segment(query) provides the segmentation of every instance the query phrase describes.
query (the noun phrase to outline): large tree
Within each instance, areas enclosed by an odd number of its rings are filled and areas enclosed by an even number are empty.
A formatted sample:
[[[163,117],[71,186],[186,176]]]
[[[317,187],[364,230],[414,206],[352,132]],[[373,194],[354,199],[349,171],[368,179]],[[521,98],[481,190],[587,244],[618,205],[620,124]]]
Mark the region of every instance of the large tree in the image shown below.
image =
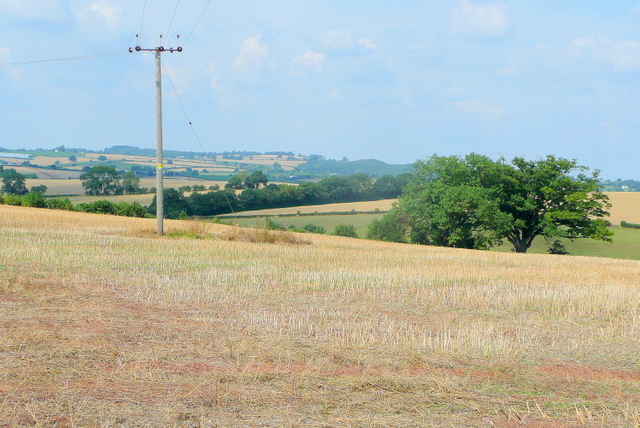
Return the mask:
[[[79,177],[87,195],[109,195],[122,193],[122,186],[119,174],[115,168],[105,165],[101,165],[91,168],[87,171],[82,173]]]
[[[506,239],[513,245],[514,251],[524,253],[529,249],[535,237],[542,236],[549,240],[556,238],[590,238],[609,241],[612,234],[607,228],[606,209],[610,207],[607,196],[601,192],[597,171],[587,175],[588,168],[578,165],[576,161],[550,156],[532,162],[518,157],[508,163],[503,159],[496,161],[482,155],[470,154],[463,158],[457,156],[443,157],[436,156],[416,163],[414,176],[394,209],[394,233],[410,243],[466,248],[488,249]]]
[[[264,172],[257,170],[259,171],[254,171],[249,174],[246,178],[244,182],[245,187],[249,189],[259,189],[261,186],[266,187],[268,182],[268,178]]]
[[[120,177],[122,185],[122,189],[125,194],[139,194],[141,190],[139,185],[140,181],[140,177],[133,171],[128,171],[123,174]]]
[[[14,169],[3,169],[2,172],[2,186],[0,190],[5,193],[17,195],[23,195],[28,193],[25,182],[25,176]]]

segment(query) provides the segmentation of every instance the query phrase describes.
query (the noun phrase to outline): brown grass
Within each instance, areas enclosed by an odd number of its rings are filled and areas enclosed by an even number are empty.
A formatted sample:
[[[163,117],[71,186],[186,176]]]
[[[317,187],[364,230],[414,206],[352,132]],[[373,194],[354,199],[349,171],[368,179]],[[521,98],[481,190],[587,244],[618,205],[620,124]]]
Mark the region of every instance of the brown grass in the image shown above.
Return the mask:
[[[235,241],[255,243],[267,243],[276,244],[274,243],[297,245],[308,245],[312,243],[307,237],[303,237],[299,234],[283,231],[273,231],[260,228],[248,228],[235,227],[229,229],[222,234],[222,239],[229,241]]]
[[[637,354],[640,331],[640,263],[606,259],[493,253],[400,245],[318,235],[313,237],[313,245],[268,244],[220,239],[235,229],[211,223],[166,221],[169,237],[154,236],[154,220],[136,219],[0,206],[0,399],[0,426],[140,426],[435,427],[444,426],[631,427],[640,425],[640,370]]]

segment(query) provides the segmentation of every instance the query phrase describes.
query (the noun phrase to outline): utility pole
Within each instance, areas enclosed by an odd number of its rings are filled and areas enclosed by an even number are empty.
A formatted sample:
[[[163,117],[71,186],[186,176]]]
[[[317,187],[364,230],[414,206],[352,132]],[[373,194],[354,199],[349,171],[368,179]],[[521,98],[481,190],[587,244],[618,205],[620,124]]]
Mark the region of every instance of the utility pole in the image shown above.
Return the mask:
[[[160,46],[152,49],[144,49],[137,45],[133,48],[129,48],[129,53],[138,52],[155,52],[156,78],[156,147],[157,155],[156,192],[156,204],[157,234],[160,236],[164,235],[164,207],[163,162],[163,131],[162,108],[162,67],[161,56],[163,52],[167,51],[162,44],[162,35],[160,35]],[[183,48],[179,44],[179,34],[178,37],[178,48],[171,47],[167,50],[171,53],[176,52],[182,52]],[[137,40],[140,35],[136,35]]]

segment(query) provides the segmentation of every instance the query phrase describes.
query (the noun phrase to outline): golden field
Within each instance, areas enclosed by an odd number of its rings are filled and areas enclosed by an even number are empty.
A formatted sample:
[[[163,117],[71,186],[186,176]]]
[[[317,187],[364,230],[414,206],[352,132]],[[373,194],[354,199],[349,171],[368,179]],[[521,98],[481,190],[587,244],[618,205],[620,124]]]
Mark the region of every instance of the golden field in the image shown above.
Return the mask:
[[[168,236],[154,236],[155,221],[7,206],[0,208],[0,426],[117,427],[426,427],[457,426],[516,427],[640,427],[640,265],[637,261],[498,253],[413,246],[317,235],[275,235],[274,243],[244,242],[236,228],[207,223],[166,221]]]
[[[358,212],[369,211],[373,211],[377,208],[381,211],[388,211],[397,199],[337,204],[332,204],[298,207],[284,208],[256,211],[250,211],[237,214],[256,215],[278,215],[287,214],[306,213],[347,212],[353,210]],[[626,221],[632,223],[640,223],[640,192],[607,192],[612,206],[609,210],[611,214],[609,218],[612,224],[619,225],[621,221]]]
[[[349,212],[353,210],[357,212],[366,212],[378,210],[383,211],[391,210],[393,202],[397,202],[397,199],[383,200],[345,203],[316,205],[300,206],[294,207],[259,210],[247,211],[233,214],[233,215],[262,216],[285,215],[290,215],[300,213],[305,214],[316,213]]]
[[[606,194],[609,196],[612,206],[610,210],[610,220],[612,224],[619,225],[621,221],[624,221],[632,223],[640,223],[640,192],[607,192]]]

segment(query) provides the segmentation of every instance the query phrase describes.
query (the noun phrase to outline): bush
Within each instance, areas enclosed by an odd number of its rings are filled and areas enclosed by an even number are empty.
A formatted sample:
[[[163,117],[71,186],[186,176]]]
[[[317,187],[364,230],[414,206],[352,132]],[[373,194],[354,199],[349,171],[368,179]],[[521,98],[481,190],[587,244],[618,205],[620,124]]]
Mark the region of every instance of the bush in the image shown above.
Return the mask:
[[[49,198],[45,200],[46,208],[51,209],[66,210],[71,211],[75,209],[73,205],[68,197],[63,198]]]
[[[274,220],[270,218],[266,218],[265,220],[264,229],[269,230],[282,231],[287,229],[282,225]]]
[[[46,206],[46,200],[42,194],[38,192],[31,192],[21,197],[22,201],[21,205],[26,207],[45,208]]]
[[[326,232],[325,228],[321,226],[315,225],[310,223],[305,225],[302,229],[304,232],[321,234],[325,234]]]
[[[355,226],[353,225],[342,224],[338,224],[335,228],[334,233],[334,235],[339,236],[355,238],[359,238],[358,237]]]
[[[79,211],[89,213],[110,214],[114,215],[117,214],[117,209],[115,205],[111,202],[107,200],[98,200],[90,203],[85,203],[76,205],[76,210]]]
[[[370,224],[366,235],[367,239],[371,239],[390,242],[406,242],[405,235],[405,230],[401,216],[396,210],[391,210],[389,213],[380,219],[376,219]]]
[[[625,222],[627,221],[621,221],[621,227],[626,228],[640,229],[640,224]]]
[[[4,203],[8,205],[19,206],[23,205],[22,204],[21,197],[16,195],[9,194],[4,197]]]
[[[132,202],[133,203],[120,202],[115,205],[116,211],[117,216],[137,217],[146,217],[146,210],[141,204],[136,201]]]

